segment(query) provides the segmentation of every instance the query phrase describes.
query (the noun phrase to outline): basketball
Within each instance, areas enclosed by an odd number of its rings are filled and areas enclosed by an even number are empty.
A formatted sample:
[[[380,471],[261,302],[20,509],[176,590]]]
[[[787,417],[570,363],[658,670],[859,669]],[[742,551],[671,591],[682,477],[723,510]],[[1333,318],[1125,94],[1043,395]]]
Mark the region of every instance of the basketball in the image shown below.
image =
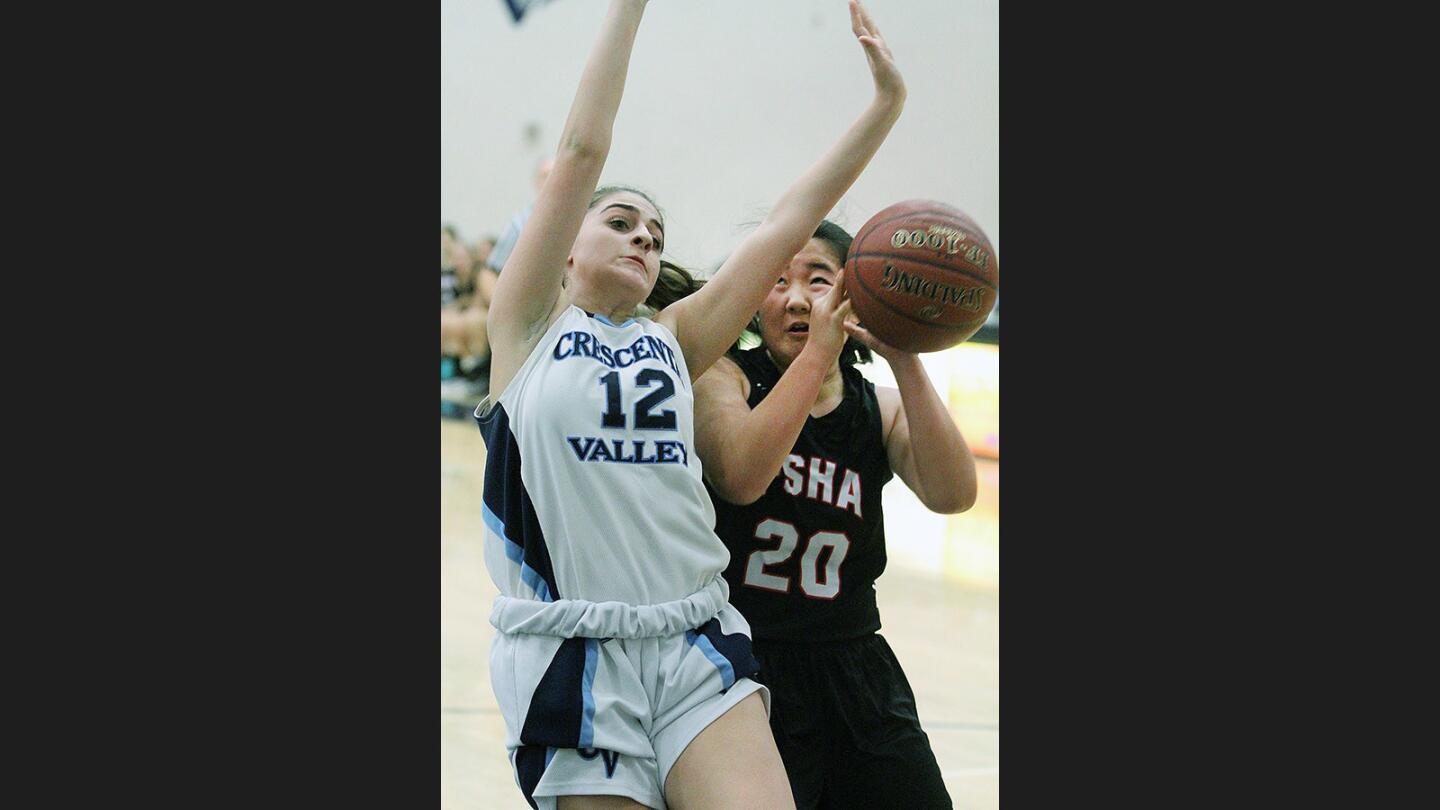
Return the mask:
[[[859,230],[851,246],[846,265],[846,286],[860,324],[883,342],[905,351],[920,353],[948,349],[975,334],[985,322],[993,308],[998,291],[998,265],[991,242],[972,218],[954,207],[932,200],[909,200],[889,206],[872,217]]]

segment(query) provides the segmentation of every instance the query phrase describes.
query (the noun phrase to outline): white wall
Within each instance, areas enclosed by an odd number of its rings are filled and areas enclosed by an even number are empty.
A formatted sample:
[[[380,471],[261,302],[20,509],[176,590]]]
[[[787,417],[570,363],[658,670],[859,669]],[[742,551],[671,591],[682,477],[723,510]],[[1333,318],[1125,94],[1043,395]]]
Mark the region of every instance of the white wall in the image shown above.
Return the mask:
[[[873,90],[862,49],[851,33],[846,0],[651,0],[640,29],[603,182],[623,182],[651,192],[667,215],[667,257],[700,271],[710,271],[786,188],[834,142],[866,106]],[[441,0],[441,221],[455,223],[466,240],[500,232],[510,215],[532,197],[530,178],[539,156],[553,152],[593,37],[608,4],[603,0],[555,0],[535,7],[517,27],[501,0]],[[871,0],[866,6],[889,43],[909,88],[907,107],[887,141],[833,216],[852,233],[875,212],[901,199],[930,198],[960,207],[980,222],[1001,256],[999,218],[998,0]],[[526,127],[538,128],[538,137],[527,143]]]

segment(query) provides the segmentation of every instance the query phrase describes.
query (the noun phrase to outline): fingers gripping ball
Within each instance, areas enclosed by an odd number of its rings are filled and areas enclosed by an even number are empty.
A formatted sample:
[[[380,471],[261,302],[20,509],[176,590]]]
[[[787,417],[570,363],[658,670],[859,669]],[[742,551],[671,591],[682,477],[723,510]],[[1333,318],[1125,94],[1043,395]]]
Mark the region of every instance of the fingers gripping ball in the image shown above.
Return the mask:
[[[846,264],[847,288],[860,324],[885,343],[908,352],[932,352],[949,348],[972,336],[984,324],[994,305],[998,289],[998,265],[990,241],[972,218],[952,206],[929,200],[910,200],[891,205],[871,218],[857,233]]]

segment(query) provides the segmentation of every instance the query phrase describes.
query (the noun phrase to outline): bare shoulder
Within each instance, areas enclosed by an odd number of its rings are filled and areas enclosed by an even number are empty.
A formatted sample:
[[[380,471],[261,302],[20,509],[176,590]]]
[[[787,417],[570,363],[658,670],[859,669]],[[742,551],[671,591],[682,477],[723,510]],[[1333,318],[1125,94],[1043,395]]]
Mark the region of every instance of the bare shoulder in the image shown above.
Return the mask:
[[[750,382],[737,363],[727,356],[721,356],[713,365],[702,374],[695,384],[697,395],[703,390],[707,397],[722,397],[727,399],[737,396],[742,401],[748,400],[750,390]]]
[[[652,320],[668,329],[675,338],[691,370],[692,380],[697,383],[714,364],[701,368],[704,361],[700,358],[692,345],[691,336],[683,326],[688,320],[687,312],[696,295],[691,295],[672,303],[654,315]]]
[[[876,385],[874,387],[882,418],[882,432],[887,444],[898,421],[903,412],[902,399],[898,389]]]
[[[684,308],[683,304],[686,299],[682,299],[673,303],[656,313],[652,319],[656,323],[661,324],[679,339],[680,315]]]
[[[739,367],[729,358],[721,357],[694,382],[694,420],[697,449],[706,466],[706,475],[713,481],[724,480],[723,449],[732,442],[738,428],[751,413],[748,403],[748,381]]]
[[[567,311],[570,305],[563,296],[552,305],[550,312],[543,318],[521,327],[520,331],[503,331],[493,326],[493,320],[486,323],[491,345],[490,392],[497,401],[552,325]]]

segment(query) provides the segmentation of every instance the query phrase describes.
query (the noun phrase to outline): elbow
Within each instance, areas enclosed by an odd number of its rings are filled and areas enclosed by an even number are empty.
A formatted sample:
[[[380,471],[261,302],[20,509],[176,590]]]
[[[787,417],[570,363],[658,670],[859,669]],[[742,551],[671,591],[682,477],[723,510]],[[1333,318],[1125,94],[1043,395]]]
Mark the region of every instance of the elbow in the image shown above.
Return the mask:
[[[727,503],[737,506],[747,506],[759,500],[766,490],[752,487],[722,488],[716,486],[716,491]]]
[[[733,481],[724,476],[716,476],[709,479],[712,488],[717,495],[727,503],[738,506],[745,506],[753,503],[761,498],[768,488],[768,481],[762,482],[766,485],[757,487],[752,479],[741,482]]]
[[[738,499],[735,503],[742,506],[749,505],[759,500],[766,492],[769,487],[756,487],[752,486],[738,493]]]
[[[974,506],[977,498],[977,492],[974,486],[952,489],[942,495],[930,499],[924,504],[932,511],[942,514],[957,514],[967,511]]]
[[[581,164],[592,162],[603,163],[607,158],[611,139],[597,135],[571,131],[565,133],[561,140],[561,147],[556,156],[557,164],[563,161]]]

